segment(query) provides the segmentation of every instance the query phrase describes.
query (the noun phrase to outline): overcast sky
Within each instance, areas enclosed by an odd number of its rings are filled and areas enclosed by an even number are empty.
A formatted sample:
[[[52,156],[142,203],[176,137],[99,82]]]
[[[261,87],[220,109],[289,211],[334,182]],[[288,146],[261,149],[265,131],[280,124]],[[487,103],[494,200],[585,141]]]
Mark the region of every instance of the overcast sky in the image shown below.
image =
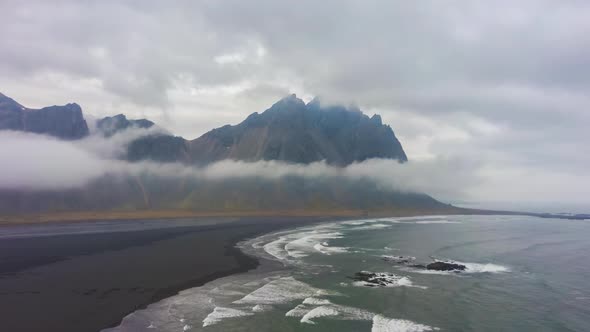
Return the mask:
[[[124,113],[131,117],[148,117],[176,134],[192,139],[214,127],[238,123],[251,112],[264,110],[281,97],[293,92],[307,101],[315,95],[345,103],[357,103],[367,114],[378,113],[392,126],[411,160],[454,159],[476,167],[484,181],[472,190],[473,201],[570,202],[590,206],[590,12],[590,2],[585,0],[455,1],[217,1],[0,1],[0,91],[30,108],[77,101],[87,115],[100,116]]]

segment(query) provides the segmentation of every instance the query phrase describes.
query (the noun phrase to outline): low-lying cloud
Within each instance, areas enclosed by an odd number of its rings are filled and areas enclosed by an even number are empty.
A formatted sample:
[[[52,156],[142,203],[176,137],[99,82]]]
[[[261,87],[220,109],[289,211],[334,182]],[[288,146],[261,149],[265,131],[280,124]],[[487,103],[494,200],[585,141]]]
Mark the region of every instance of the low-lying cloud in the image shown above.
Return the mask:
[[[58,140],[47,136],[18,132],[0,132],[0,148],[3,152],[0,156],[0,189],[41,190],[57,190],[83,187],[92,181],[104,176],[148,176],[168,178],[190,178],[200,180],[215,181],[250,178],[272,181],[287,177],[302,177],[310,180],[329,179],[368,180],[373,181],[386,190],[428,193],[438,198],[445,199],[461,197],[465,190],[478,183],[475,165],[466,163],[459,160],[438,159],[401,164],[394,160],[374,159],[352,164],[346,167],[336,167],[320,162],[303,165],[272,161],[249,162],[226,160],[211,164],[205,167],[195,167],[177,163],[160,163],[149,161],[132,163],[121,160],[114,159],[132,139],[153,133],[153,131],[136,129],[126,131],[110,138],[94,135],[84,140],[75,142]]]

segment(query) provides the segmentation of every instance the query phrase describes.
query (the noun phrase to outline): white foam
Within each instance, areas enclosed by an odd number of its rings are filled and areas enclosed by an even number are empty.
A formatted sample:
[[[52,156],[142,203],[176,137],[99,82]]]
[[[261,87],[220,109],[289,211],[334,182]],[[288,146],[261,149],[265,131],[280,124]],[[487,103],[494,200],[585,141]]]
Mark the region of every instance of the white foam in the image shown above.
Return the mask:
[[[387,284],[383,286],[369,281],[357,281],[353,282],[353,286],[370,286],[393,287],[411,287],[423,289],[427,289],[429,287],[414,285],[410,278],[406,276],[400,276],[392,273],[384,272],[377,272],[374,279],[383,281]],[[362,271],[365,273],[372,273],[374,272]]]
[[[431,215],[429,216],[422,216],[404,217],[398,218],[398,220],[403,221],[425,220],[434,220],[447,219],[451,216],[445,215]]]
[[[313,296],[319,290],[310,286],[291,277],[285,277],[270,282],[257,289],[238,300],[233,302],[236,304],[266,304],[271,305],[291,302],[292,300],[302,299]]]
[[[320,289],[316,291],[315,295],[318,296],[342,296],[344,295],[336,291],[327,290],[323,289]]]
[[[257,247],[261,247],[266,253],[282,261],[294,263],[299,259],[307,256],[312,253],[317,252],[328,254],[347,252],[347,248],[337,247],[329,247],[326,240],[340,238],[342,237],[342,233],[334,231],[335,225],[322,225],[311,229],[307,228],[301,229],[293,233],[287,233],[285,232],[274,234],[274,237],[279,236],[273,240],[261,246],[262,240],[257,239],[255,243],[257,243]]]
[[[187,331],[191,329],[193,327],[191,326],[187,324],[188,325],[184,325],[183,327],[183,331]]]
[[[362,309],[335,304],[323,299],[311,298],[306,298],[303,302],[286,313],[285,316],[290,317],[301,317],[300,322],[308,324],[315,324],[318,319],[356,320],[373,321],[372,331],[377,332],[387,332],[391,331],[402,332],[422,332],[439,330],[438,328],[416,323],[408,320],[398,319],[391,319]]]
[[[301,323],[315,324],[315,322],[311,319],[321,318],[319,317],[335,316],[339,315],[339,311],[334,308],[329,306],[320,306],[311,310],[304,315],[301,319]]]
[[[290,317],[303,317],[310,309],[309,307],[303,304],[300,304],[298,305],[286,313],[285,316]]]
[[[418,268],[412,268],[402,267],[404,268],[400,268],[400,270],[408,272],[421,274],[438,275],[456,275],[459,273],[452,271],[444,271],[430,270]]]
[[[215,307],[213,311],[203,320],[203,327],[213,325],[218,323],[225,319],[232,318],[240,317],[249,316],[253,315],[253,313],[247,311],[236,309],[224,307]]]
[[[416,224],[460,224],[460,222],[455,221],[451,221],[443,219],[439,219],[441,220],[421,220],[413,222]]]
[[[393,248],[391,247],[386,246],[382,249],[390,251],[398,251],[401,249],[395,248]]]
[[[439,330],[439,328],[433,327],[426,325],[416,323],[408,320],[398,319],[392,319],[379,315],[375,315],[373,318],[372,332],[417,332],[432,331]]]
[[[262,312],[272,310],[273,307],[269,305],[264,305],[258,304],[256,305],[251,308],[252,312],[257,312],[255,313]]]
[[[466,268],[465,272],[470,273],[499,273],[510,272],[509,268],[504,266],[488,263],[484,264],[476,263],[469,263],[455,262],[455,263],[464,265],[467,267]]]
[[[327,305],[332,303],[329,301],[330,300],[318,298],[313,297],[309,297],[305,299],[304,298],[303,304],[312,305]]]
[[[425,274],[446,275],[472,274],[481,273],[503,273],[510,272],[510,268],[500,265],[489,263],[469,263],[457,261],[449,260],[441,260],[444,262],[463,265],[467,268],[463,271],[456,270],[450,271],[442,271],[422,269],[408,268],[402,270],[415,273]]]
[[[274,241],[268,243],[263,246],[264,251],[270,255],[280,260],[284,260],[288,259],[288,254],[284,248],[287,242],[285,238],[284,237],[280,237],[280,238]]]
[[[290,256],[297,258],[305,257],[310,253],[314,251],[319,251],[323,253],[331,252],[320,243],[330,239],[342,238],[342,233],[338,232],[324,232],[316,230],[308,232],[304,232],[293,235],[294,239],[286,244],[284,248]],[[324,251],[317,250],[323,247]]]
[[[395,218],[383,218],[385,219],[381,219],[379,220],[383,222],[394,223],[400,223],[401,221],[399,219]]]
[[[320,318],[329,318],[341,320],[370,320],[373,318],[374,314],[368,311],[352,307],[351,307],[331,303],[317,306],[303,304],[299,305],[290,312],[292,312],[290,316],[297,316],[302,317],[300,321],[302,323],[315,324],[314,320]]]
[[[318,243],[313,246],[314,249],[319,252],[323,254],[329,255],[339,253],[344,253],[348,252],[349,248],[345,247],[332,247],[325,245],[325,241],[324,243]]]
[[[351,226],[363,225],[370,222],[375,221],[377,220],[352,220],[354,221],[349,221],[341,222],[341,224],[346,225],[353,225]]]
[[[392,225],[385,224],[379,223],[374,223],[372,224],[364,225],[351,228],[351,230],[367,230],[380,229],[392,227]]]

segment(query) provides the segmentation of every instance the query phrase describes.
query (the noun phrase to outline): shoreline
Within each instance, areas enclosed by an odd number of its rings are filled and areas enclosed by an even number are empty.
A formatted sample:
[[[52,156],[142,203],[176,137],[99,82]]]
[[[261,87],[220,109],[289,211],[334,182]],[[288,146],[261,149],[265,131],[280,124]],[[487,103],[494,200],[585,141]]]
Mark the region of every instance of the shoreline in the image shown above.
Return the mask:
[[[75,220],[0,225],[0,231],[9,236],[0,242],[0,289],[7,289],[0,298],[0,309],[8,316],[5,326],[12,331],[50,331],[71,332],[98,331],[118,326],[127,315],[190,288],[199,287],[224,277],[247,272],[260,267],[260,259],[244,252],[236,245],[241,241],[279,230],[329,221],[378,217],[374,215],[323,215],[313,216],[248,216],[239,218],[215,217],[156,219],[102,219],[81,221]],[[139,229],[128,229],[118,232],[110,228],[104,233],[59,234],[54,236],[10,237],[10,230],[33,229],[54,230],[59,225],[83,230],[79,223],[85,223],[89,226],[112,227],[126,227],[130,225],[141,225]],[[24,264],[19,270],[5,261],[5,256],[19,249],[27,251],[22,259],[33,258],[29,265]],[[440,214],[467,214],[445,211],[408,211],[403,212],[386,214],[395,217],[436,215]],[[55,247],[65,247],[69,250],[53,258],[51,249]],[[470,210],[468,214],[499,214],[492,211],[478,211]],[[63,308],[58,311],[53,304],[57,299]],[[163,228],[140,228],[156,223]],[[106,279],[100,277],[105,270],[109,273]],[[19,324],[26,320],[30,326],[23,327]],[[121,286],[119,276],[123,277],[125,285]],[[98,312],[103,316],[89,319]],[[185,261],[190,263],[190,269],[185,269]],[[65,289],[54,288],[56,282]],[[72,276],[68,271],[82,274]],[[104,225],[99,225],[98,220],[105,221]]]
[[[101,233],[60,234],[49,236],[3,238],[0,245],[0,289],[4,290],[0,299],[0,309],[4,313],[3,327],[12,331],[48,331],[73,332],[98,331],[119,325],[127,315],[190,288],[202,286],[217,279],[253,270],[260,266],[260,260],[243,252],[236,246],[241,241],[273,231],[331,220],[348,218],[270,217],[271,218],[209,219],[195,219],[192,225],[169,226],[177,220],[160,220],[155,223],[165,223],[165,228]],[[25,252],[20,257],[26,264],[11,264],[10,253],[21,249]],[[100,227],[127,226],[130,222],[144,225],[142,221],[129,221],[125,223],[112,222]],[[22,228],[54,228],[20,224]],[[80,224],[66,225],[79,228]],[[8,231],[14,227],[0,228]]]
[[[293,217],[304,218],[365,218],[394,216],[401,217],[428,215],[516,215],[535,216],[533,217],[578,220],[590,219],[590,214],[564,214],[517,211],[507,211],[463,208],[450,205],[448,207],[437,209],[400,208],[383,210],[333,209],[302,209],[280,210],[250,210],[237,211],[226,210],[216,211],[172,210],[89,211],[78,211],[34,213],[11,215],[0,215],[0,227],[16,225],[37,224],[69,223],[99,221],[115,221],[170,219],[205,218],[289,218]]]
[[[292,217],[307,218],[346,218],[363,217],[367,218],[393,216],[413,216],[443,214],[490,214],[503,213],[499,211],[477,210],[453,207],[442,209],[430,209],[426,210],[414,209],[370,210],[339,209],[327,210],[300,209],[286,210],[256,210],[234,211],[203,211],[181,210],[146,210],[124,211],[78,211],[37,213],[14,215],[0,215],[0,226],[59,223],[123,220],[138,220],[204,218],[266,218],[271,217],[288,218]]]

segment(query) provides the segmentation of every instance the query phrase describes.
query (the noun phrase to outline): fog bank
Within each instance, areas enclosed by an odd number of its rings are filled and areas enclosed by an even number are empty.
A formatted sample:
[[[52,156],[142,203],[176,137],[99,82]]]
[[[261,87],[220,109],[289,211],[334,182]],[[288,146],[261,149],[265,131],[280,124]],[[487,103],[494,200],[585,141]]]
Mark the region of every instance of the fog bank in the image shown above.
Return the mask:
[[[147,176],[173,178],[190,178],[213,181],[249,178],[255,178],[271,181],[286,177],[302,177],[311,181],[323,178],[339,178],[351,180],[370,180],[389,190],[426,193],[443,198],[452,198],[461,197],[467,188],[477,184],[476,165],[466,163],[459,160],[441,159],[400,164],[394,160],[374,159],[352,164],[346,167],[334,167],[322,162],[307,164],[292,164],[275,161],[249,162],[226,160],[203,167],[196,167],[175,163],[159,163],[148,161],[132,163],[116,159],[124,153],[127,144],[134,139],[146,135],[153,134],[154,130],[132,129],[107,138],[97,135],[93,135],[81,141],[63,141],[41,135],[10,131],[0,132],[0,148],[3,152],[0,156],[0,189],[51,190],[67,189],[81,187],[96,179],[105,176]]]

